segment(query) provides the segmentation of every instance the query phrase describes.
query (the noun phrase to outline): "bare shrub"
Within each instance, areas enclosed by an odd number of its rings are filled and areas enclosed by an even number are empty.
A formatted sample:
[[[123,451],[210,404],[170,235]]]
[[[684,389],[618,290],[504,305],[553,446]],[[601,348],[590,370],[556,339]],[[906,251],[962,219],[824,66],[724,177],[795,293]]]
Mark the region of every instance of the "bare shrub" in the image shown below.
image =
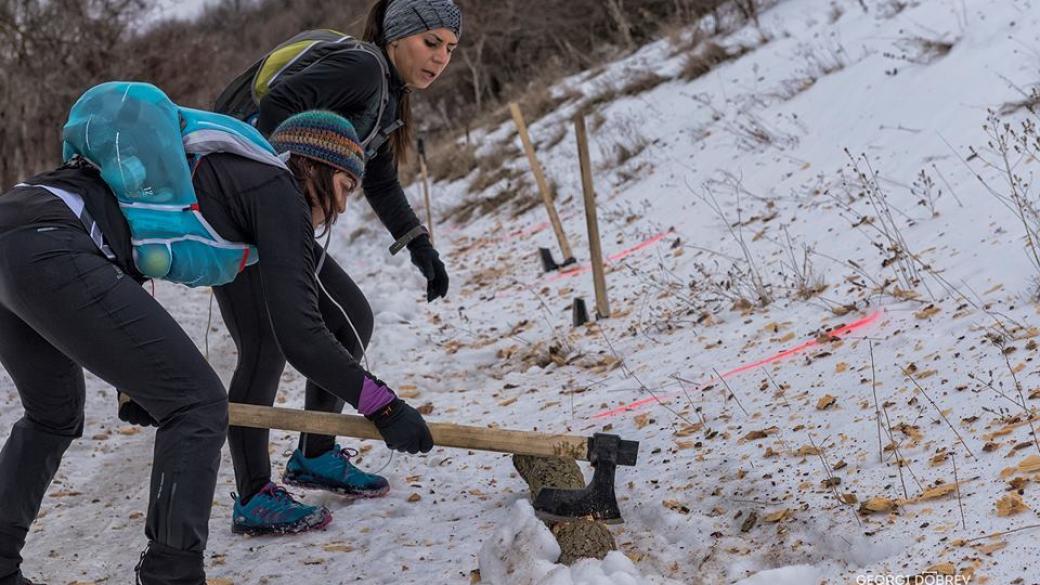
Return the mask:
[[[715,215],[721,220],[730,236],[741,250],[741,259],[733,259],[723,278],[719,279],[702,265],[698,265],[697,269],[707,278],[714,293],[732,301],[735,309],[746,310],[756,306],[765,307],[772,303],[774,299],[773,288],[765,279],[743,233],[744,222],[742,218],[741,195],[744,189],[738,184],[733,185],[736,201],[736,219],[729,218],[710,186],[705,186],[702,192],[690,191],[704,202]]]
[[[813,247],[803,243],[799,247],[792,239],[786,226],[783,230],[784,234],[784,247],[786,259],[786,267],[790,274],[784,275],[789,287],[797,298],[804,300],[811,299],[826,290],[827,285],[822,275],[816,272],[812,259],[814,252]]]
[[[436,181],[443,181],[452,182],[467,177],[478,165],[475,147],[453,140],[440,142],[433,147],[428,158],[428,162],[431,178]]]
[[[931,216],[935,217],[939,215],[936,205],[936,203],[943,193],[941,188],[937,186],[932,178],[923,168],[918,174],[911,187],[911,192],[917,199],[917,205],[924,207],[928,210]]]
[[[1031,178],[1023,175],[1021,170],[1026,162],[1040,162],[1040,132],[1037,128],[1037,121],[1029,116],[1015,125],[1002,119],[991,110],[984,128],[989,138],[986,150],[971,149],[973,158],[979,159],[986,167],[997,172],[1003,184],[995,187],[976,172],[976,176],[992,197],[1015,214],[1022,227],[1027,255],[1036,273],[1036,277],[1040,282],[1040,197],[1032,188]]]
[[[999,111],[1000,115],[1006,116],[1017,112],[1024,109],[1034,114],[1040,114],[1040,86],[1031,88],[1029,91],[1021,90],[1022,95],[1022,99],[1004,104]]]
[[[895,278],[891,280],[887,279],[879,287],[883,293],[891,284],[896,284],[903,291],[911,291],[920,285],[925,284],[921,277],[921,271],[930,271],[931,267],[921,261],[910,248],[904,237],[895,215],[907,216],[890,203],[887,192],[881,187],[878,173],[870,163],[866,155],[854,156],[846,149],[849,162],[842,172],[843,196],[828,190],[824,192],[847,216],[852,225],[869,236],[873,245],[882,255],[881,267],[892,271]],[[855,206],[861,203],[867,207],[862,211]]]

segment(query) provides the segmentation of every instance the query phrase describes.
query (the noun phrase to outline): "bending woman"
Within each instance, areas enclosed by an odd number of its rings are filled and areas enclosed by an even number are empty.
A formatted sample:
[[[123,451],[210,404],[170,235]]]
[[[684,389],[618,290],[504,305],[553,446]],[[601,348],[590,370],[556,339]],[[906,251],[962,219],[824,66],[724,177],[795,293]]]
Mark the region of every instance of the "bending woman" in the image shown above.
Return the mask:
[[[299,71],[283,76],[251,112],[235,112],[244,118],[254,118],[256,127],[266,136],[291,115],[311,109],[328,109],[356,122],[360,136],[378,135],[387,141],[373,151],[367,143],[363,189],[366,198],[396,241],[397,250],[406,246],[413,262],[428,280],[427,301],[446,295],[449,275],[406,198],[398,178],[398,164],[405,158],[411,139],[410,91],[428,88],[446,68],[461,35],[461,14],[451,0],[378,0],[370,10],[364,38],[366,50],[335,50]],[[265,292],[259,271],[249,267],[234,283],[214,289],[221,312],[238,349],[238,363],[228,391],[230,402],[272,406],[286,361],[275,340],[265,313]],[[350,462],[350,451],[337,445],[334,437],[303,434],[282,475],[285,483],[330,491],[353,497],[374,497],[387,493],[387,479],[360,470]],[[360,360],[371,337],[374,321],[369,303],[352,279],[330,256],[326,258],[318,275],[328,294],[320,294],[320,306],[347,349]],[[235,469],[239,501],[246,503],[272,481],[268,430],[233,428],[229,432],[229,444]],[[305,399],[306,410],[340,412],[344,403],[317,380],[308,376]],[[216,109],[231,110],[222,95]],[[387,87],[386,104],[380,104],[384,83]],[[335,305],[341,305],[349,319],[344,319]],[[382,111],[382,118],[373,118],[370,113]]]
[[[138,284],[145,280],[133,258],[128,222],[113,193],[97,169],[75,158],[70,164],[32,178],[0,197],[0,360],[14,381],[26,413],[14,426],[0,456],[0,585],[23,585],[20,551],[66,448],[84,432],[84,368],[126,393],[158,423],[145,532],[149,543],[136,570],[143,585],[203,585],[208,522],[227,423],[227,397],[220,380],[178,323]],[[257,268],[265,290],[264,316],[269,316],[273,337],[296,369],[373,420],[391,448],[413,453],[432,449],[430,433],[420,414],[395,396],[387,386],[361,368],[323,317],[315,276],[314,229],[332,224],[362,176],[357,137],[348,121],[327,111],[290,117],[272,137],[279,150],[291,153],[287,170],[231,154],[211,154],[198,159],[192,179],[200,213],[222,238],[255,246],[260,258]],[[300,509],[285,491],[268,487],[264,493],[272,514]],[[318,526],[330,520],[326,510],[312,509],[292,520]],[[321,149],[307,141],[319,132]]]

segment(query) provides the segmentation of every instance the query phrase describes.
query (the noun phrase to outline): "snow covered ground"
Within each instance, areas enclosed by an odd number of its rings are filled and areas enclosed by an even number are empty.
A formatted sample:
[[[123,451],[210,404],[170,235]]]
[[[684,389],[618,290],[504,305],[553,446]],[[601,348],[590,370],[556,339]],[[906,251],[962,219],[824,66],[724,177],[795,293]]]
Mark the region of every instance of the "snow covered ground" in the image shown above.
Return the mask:
[[[241,538],[229,533],[232,473],[226,454],[212,516],[208,569],[213,583],[494,583],[499,585],[864,583],[933,571],[947,576],[932,583],[1040,583],[1036,568],[1040,462],[1027,413],[1040,397],[1036,352],[1037,276],[994,139],[987,112],[996,111],[1015,128],[1031,115],[1015,107],[1040,81],[1040,7],[1035,0],[784,0],[760,16],[760,24],[726,32],[717,42],[739,56],[690,82],[676,78],[690,49],[677,50],[692,33],[654,43],[605,68],[566,80],[553,91],[585,94],[531,125],[547,174],[558,183],[564,226],[580,262],[588,260],[576,151],[570,118],[583,102],[652,71],[672,80],[601,105],[589,117],[605,255],[616,257],[608,271],[613,318],[574,330],[570,325],[570,301],[581,295],[593,306],[592,273],[541,275],[536,248],[557,246],[540,207],[513,218],[510,206],[466,222],[440,221],[436,236],[453,278],[450,299],[429,305],[421,301],[424,283],[405,257],[387,256],[388,237],[363,202],[354,202],[333,243],[333,254],[357,280],[377,312],[370,367],[416,405],[431,404],[430,420],[584,434],[604,429],[641,442],[639,465],[618,470],[618,494],[626,523],[612,529],[621,550],[604,560],[554,566],[555,543],[525,501],[527,489],[504,455],[437,449],[425,457],[391,456],[380,443],[364,443],[361,466],[390,476],[394,489],[384,500],[352,502],[310,491],[304,500],[329,505],[336,517],[327,531],[290,538]],[[125,583],[141,547],[151,437],[116,420],[112,388],[90,378],[86,435],[71,447],[25,550],[27,573],[51,583]],[[204,347],[210,292],[160,284],[155,294]],[[443,217],[467,199],[496,196],[506,182],[469,194],[469,178],[433,187],[436,215]],[[209,334],[210,361],[226,381],[235,364],[233,343],[216,316]],[[0,380],[0,434],[20,416],[16,392],[6,374]],[[509,123],[474,138],[487,152],[517,137]],[[289,369],[278,402],[301,407],[303,380]],[[276,474],[296,442],[294,433],[272,433]],[[1013,172],[1028,181],[1036,171],[1036,158],[1012,153]],[[639,154],[619,158],[618,144]],[[524,158],[505,163],[526,171]]]

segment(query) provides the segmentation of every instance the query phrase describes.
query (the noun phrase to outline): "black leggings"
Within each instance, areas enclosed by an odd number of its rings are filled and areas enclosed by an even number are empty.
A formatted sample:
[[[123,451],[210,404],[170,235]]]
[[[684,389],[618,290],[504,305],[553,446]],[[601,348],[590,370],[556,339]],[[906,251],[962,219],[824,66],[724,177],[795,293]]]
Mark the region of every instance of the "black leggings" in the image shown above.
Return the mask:
[[[286,360],[275,339],[267,312],[259,270],[255,265],[246,269],[231,283],[214,289],[221,313],[238,350],[238,362],[228,390],[229,402],[268,406],[273,405]],[[326,256],[319,277],[326,290],[346,312],[357,331],[357,336],[342,314],[325,293],[320,293],[319,308],[329,329],[350,353],[359,360],[373,333],[373,315],[367,300],[354,282],[330,256]],[[233,427],[228,431],[228,442],[233,461],[239,495],[247,499],[262,489],[271,478],[268,429]],[[308,379],[305,392],[305,410],[338,413],[342,411],[345,402]],[[330,450],[335,446],[335,436],[300,434],[300,447],[307,456],[315,456]],[[315,255],[320,259],[321,247],[315,244]],[[363,347],[358,346],[358,335]]]
[[[69,445],[83,434],[85,388],[83,367],[127,393],[159,422],[155,443],[145,533],[152,545],[144,565],[154,564],[159,550],[187,559],[150,577],[141,572],[145,583],[182,583],[187,575],[200,576],[215,485],[227,424],[227,400],[221,381],[177,322],[141,287],[101,255],[84,229],[67,226],[35,225],[0,234],[0,360],[16,385],[25,415],[14,424],[0,454],[0,582],[18,579],[20,553],[45,493]]]

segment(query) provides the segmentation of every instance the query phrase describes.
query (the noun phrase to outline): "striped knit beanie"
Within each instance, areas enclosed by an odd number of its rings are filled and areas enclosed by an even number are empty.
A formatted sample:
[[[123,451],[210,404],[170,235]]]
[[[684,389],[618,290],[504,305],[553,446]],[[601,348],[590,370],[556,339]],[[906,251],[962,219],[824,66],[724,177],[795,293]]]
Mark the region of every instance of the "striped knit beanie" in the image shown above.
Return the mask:
[[[287,152],[323,163],[351,174],[359,181],[363,178],[365,167],[364,150],[361,145],[356,130],[349,120],[331,111],[312,110],[296,114],[284,120],[270,136],[269,141],[273,148],[279,153]]]
[[[384,28],[384,42],[389,43],[399,39],[439,28],[445,28],[454,32],[457,37],[461,39],[462,27],[462,13],[452,0],[392,0],[387,8],[383,22]]]

